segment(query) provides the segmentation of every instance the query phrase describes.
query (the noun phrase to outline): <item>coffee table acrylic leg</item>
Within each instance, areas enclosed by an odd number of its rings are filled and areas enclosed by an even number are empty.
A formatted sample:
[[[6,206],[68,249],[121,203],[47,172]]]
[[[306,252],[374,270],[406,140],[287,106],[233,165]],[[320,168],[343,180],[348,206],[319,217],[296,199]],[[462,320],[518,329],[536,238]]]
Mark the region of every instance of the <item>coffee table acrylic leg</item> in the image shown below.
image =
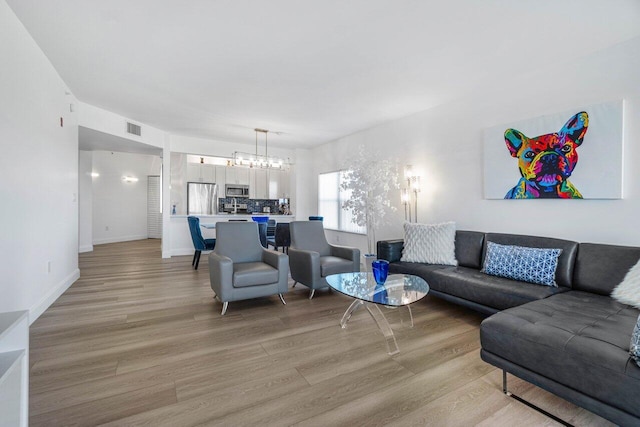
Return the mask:
[[[376,323],[383,334],[386,342],[389,355],[394,355],[400,352],[399,351],[395,337],[393,332],[388,322],[377,304],[372,304],[364,303],[365,307]]]
[[[352,315],[360,306],[364,304],[364,302],[360,300],[357,299],[356,298],[345,312],[340,323],[340,324],[343,329],[346,328],[346,324],[350,319]]]

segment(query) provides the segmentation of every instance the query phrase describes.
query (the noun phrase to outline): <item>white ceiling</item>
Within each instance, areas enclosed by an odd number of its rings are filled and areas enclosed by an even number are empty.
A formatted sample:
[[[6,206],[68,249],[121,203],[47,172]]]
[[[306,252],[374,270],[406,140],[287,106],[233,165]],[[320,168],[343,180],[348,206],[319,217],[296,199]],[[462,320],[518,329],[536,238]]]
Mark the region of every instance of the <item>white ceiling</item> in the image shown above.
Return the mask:
[[[173,133],[236,142],[253,142],[255,126],[284,133],[270,137],[270,145],[282,147],[310,147],[391,120],[442,104],[477,88],[498,85],[503,80],[542,67],[570,67],[573,59],[640,35],[640,0],[197,0],[7,0],[9,4],[73,92],[82,101]]]

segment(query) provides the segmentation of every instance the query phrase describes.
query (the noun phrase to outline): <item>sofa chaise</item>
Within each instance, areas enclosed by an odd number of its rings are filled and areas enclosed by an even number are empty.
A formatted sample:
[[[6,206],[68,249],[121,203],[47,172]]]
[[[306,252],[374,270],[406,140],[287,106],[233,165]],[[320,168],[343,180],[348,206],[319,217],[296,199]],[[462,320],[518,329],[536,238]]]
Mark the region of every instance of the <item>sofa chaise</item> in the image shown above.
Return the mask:
[[[631,247],[585,243],[542,237],[457,230],[455,241],[455,252],[458,266],[435,265],[401,261],[404,240],[389,240],[377,242],[378,257],[390,261],[390,272],[418,275],[426,280],[430,287],[430,294],[490,315],[482,322],[480,330],[482,359],[504,371],[504,393],[509,394],[506,388],[506,372],[510,373],[591,411],[620,425],[640,425],[640,368],[629,355],[631,335],[640,311],[610,298],[611,291],[622,281],[627,271],[640,260],[640,247]],[[529,247],[561,249],[555,276],[557,287],[540,285],[487,275],[481,271],[489,242]]]

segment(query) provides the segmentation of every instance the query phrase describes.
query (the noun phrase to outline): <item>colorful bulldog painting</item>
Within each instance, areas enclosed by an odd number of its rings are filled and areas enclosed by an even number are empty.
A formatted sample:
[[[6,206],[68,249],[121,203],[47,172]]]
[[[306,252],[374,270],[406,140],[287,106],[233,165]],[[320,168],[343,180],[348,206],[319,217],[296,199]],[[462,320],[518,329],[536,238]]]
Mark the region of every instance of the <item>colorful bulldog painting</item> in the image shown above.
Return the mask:
[[[582,143],[588,128],[589,121],[588,114],[584,111],[576,114],[568,120],[559,132],[542,135],[532,138],[527,137],[521,132],[511,128],[506,130],[504,134],[506,144],[511,156],[518,159],[518,166],[521,177],[518,183],[506,194],[505,199],[558,198],[567,199],[574,198],[581,199],[582,195],[574,185],[568,180],[577,164],[578,158],[577,149]]]

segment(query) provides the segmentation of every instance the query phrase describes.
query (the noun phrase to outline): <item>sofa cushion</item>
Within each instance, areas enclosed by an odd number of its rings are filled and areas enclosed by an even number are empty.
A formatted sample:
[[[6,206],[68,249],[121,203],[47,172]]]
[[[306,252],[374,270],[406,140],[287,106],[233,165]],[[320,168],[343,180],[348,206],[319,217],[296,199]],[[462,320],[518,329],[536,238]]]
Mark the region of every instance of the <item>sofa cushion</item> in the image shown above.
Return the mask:
[[[455,255],[459,266],[480,269],[482,264],[481,263],[483,246],[485,235],[485,233],[475,231],[457,230],[455,240]]]
[[[486,252],[486,243],[490,241],[500,244],[507,245],[512,245],[537,248],[563,249],[558,259],[558,265],[556,271],[555,282],[562,287],[572,287],[573,273],[578,244],[577,242],[559,239],[544,237],[510,234],[491,233],[487,233],[485,239],[485,245],[483,253],[483,263]]]
[[[247,262],[243,263],[233,263],[233,287],[244,287],[269,284],[278,282],[278,270],[262,262]]]
[[[449,269],[455,267],[435,264],[428,264],[398,261],[398,262],[390,263],[389,270],[389,274],[409,274],[419,276],[429,283],[429,281],[433,279],[433,271],[444,269]]]
[[[629,342],[634,325],[640,312],[636,309],[617,302],[609,297],[578,291],[569,291],[500,312],[484,320],[481,326],[481,341],[483,350],[495,355],[636,416],[640,416],[640,393],[629,392],[640,388],[640,368],[629,358]]]
[[[484,274],[477,270],[472,268],[399,262],[390,264],[390,273],[398,273],[418,275],[427,281],[430,289],[451,295],[489,307],[499,310],[505,309],[543,298],[562,292],[566,292],[568,288],[562,288],[542,286]]]
[[[575,268],[573,289],[605,295],[610,295],[613,290],[622,280],[631,267],[635,265],[640,258],[640,247],[633,247],[587,243],[580,243],[577,255]]]
[[[402,255],[402,251],[404,246],[404,239],[397,239],[393,240],[386,240],[377,242],[377,259],[384,259],[390,262],[390,263],[400,261]]]
[[[487,274],[537,284],[557,287],[555,280],[555,274],[561,249],[532,248],[510,245],[502,245],[492,242],[487,242],[487,250],[482,271]]]
[[[407,222],[404,225],[405,238],[401,261],[426,263],[433,264],[457,265],[457,261],[455,258],[455,235],[456,237],[455,223],[451,222],[436,224],[420,224]]]

